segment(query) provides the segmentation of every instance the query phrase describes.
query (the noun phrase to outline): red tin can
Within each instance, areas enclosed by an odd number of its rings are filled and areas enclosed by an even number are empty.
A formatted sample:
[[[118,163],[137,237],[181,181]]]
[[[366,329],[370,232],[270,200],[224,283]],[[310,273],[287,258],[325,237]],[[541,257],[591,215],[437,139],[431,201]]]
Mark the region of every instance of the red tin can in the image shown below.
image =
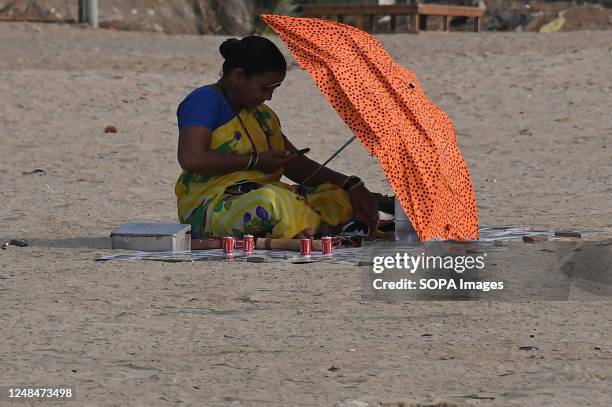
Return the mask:
[[[255,245],[254,236],[252,235],[244,235],[243,238],[243,248],[242,246],[243,253],[248,254],[252,254],[254,250],[254,243]]]
[[[324,237],[322,237],[322,254],[326,255],[328,254],[332,254],[332,238],[328,236]]]
[[[301,255],[307,256],[311,255],[312,243],[310,239],[302,239],[300,240],[301,246]]]
[[[234,237],[231,236],[227,236],[223,238],[223,253],[228,254],[233,254],[233,252],[235,241]]]

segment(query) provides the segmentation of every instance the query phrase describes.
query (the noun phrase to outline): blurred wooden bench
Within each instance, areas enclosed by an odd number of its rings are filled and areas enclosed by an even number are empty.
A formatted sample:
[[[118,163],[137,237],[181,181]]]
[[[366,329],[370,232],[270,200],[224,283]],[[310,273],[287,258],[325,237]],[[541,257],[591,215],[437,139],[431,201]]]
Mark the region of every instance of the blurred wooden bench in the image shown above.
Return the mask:
[[[370,27],[374,28],[374,16],[390,16],[391,20],[390,23],[391,31],[395,31],[396,25],[396,16],[401,15],[407,15],[411,17],[411,30],[416,33],[421,29],[427,29],[426,24],[426,16],[441,16],[443,20],[443,31],[449,31],[449,18],[457,17],[474,18],[474,31],[479,33],[482,29],[482,22],[485,16],[486,7],[471,7],[429,4],[404,4],[402,5],[302,5],[303,17],[325,17],[336,16],[339,22],[343,22],[345,16],[355,16],[355,21],[354,25],[358,28],[363,29],[365,20],[367,17]]]

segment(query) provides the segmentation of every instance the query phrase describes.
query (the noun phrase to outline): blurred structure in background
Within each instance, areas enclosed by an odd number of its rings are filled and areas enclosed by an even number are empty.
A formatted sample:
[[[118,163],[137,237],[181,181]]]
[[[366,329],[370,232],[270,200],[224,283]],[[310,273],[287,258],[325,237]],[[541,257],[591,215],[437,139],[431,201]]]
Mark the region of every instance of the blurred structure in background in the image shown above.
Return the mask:
[[[79,19],[79,23],[87,23],[94,27],[98,27],[98,0],[78,0],[79,11],[78,12]]]
[[[263,31],[265,27],[256,18],[257,12],[298,16],[303,15],[303,6],[316,5],[342,5],[385,6],[417,4],[447,5],[472,7],[479,6],[479,0],[277,0],[97,0],[98,7],[86,7],[87,0],[0,0],[0,21],[21,21],[66,23],[89,22],[96,20],[95,16],[86,14],[98,10],[98,27],[114,30],[147,31],[169,34],[192,34],[245,35]],[[542,31],[559,30],[564,31],[588,29],[595,30],[612,28],[612,0],[557,1],[553,0],[483,0],[487,10],[482,29],[489,31],[538,31],[546,26]],[[445,29],[443,18],[421,16],[418,29],[426,28],[433,30]],[[474,30],[469,18],[452,17],[447,22],[451,31]],[[380,15],[372,19],[377,32],[390,32],[392,18],[388,15]],[[398,15],[395,20],[395,31],[404,32],[410,29],[409,19]],[[354,16],[347,16],[346,23],[354,24]],[[364,27],[368,30],[369,18],[365,18]]]
[[[309,17],[330,18],[370,32],[397,32],[406,30],[398,30],[397,19],[410,17],[409,31],[415,33],[428,29],[428,21],[435,18],[437,22],[437,29],[450,32],[450,23],[455,19],[461,22],[465,30],[470,29],[464,26],[469,18],[473,23],[472,28],[476,33],[481,31],[486,9],[483,1],[476,7],[459,6],[447,4],[432,4],[412,1],[408,3],[398,4],[391,0],[383,0],[383,5],[380,0],[374,4],[304,4],[301,8],[304,16]]]

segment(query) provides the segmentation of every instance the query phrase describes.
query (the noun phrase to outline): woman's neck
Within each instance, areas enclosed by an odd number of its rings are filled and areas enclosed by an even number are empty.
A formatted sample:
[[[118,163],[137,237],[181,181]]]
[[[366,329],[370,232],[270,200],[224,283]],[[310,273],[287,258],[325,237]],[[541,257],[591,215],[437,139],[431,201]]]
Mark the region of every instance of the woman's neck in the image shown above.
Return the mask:
[[[220,79],[216,84],[221,91],[233,110],[236,114],[240,113],[243,108],[238,103],[238,102],[233,99],[231,93],[228,89],[227,83],[225,83],[223,79]]]

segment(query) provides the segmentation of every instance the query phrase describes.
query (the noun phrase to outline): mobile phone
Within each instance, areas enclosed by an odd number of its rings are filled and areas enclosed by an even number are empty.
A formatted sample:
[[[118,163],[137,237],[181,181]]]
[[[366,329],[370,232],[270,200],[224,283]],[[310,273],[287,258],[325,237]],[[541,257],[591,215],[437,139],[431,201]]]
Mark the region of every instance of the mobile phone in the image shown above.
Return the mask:
[[[303,155],[309,152],[310,150],[310,148],[305,148],[303,149],[302,149],[292,152],[292,154],[299,155]]]

